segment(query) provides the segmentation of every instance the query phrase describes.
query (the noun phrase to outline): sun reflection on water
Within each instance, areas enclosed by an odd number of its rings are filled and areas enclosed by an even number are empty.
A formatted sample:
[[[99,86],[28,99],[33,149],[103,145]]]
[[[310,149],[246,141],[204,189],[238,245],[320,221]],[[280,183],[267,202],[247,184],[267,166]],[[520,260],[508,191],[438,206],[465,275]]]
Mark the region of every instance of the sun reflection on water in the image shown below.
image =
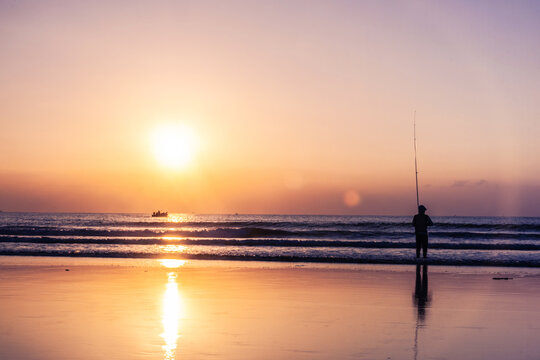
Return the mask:
[[[167,268],[178,268],[186,264],[186,260],[172,259],[162,259],[160,260],[159,260],[161,264],[162,265]]]
[[[174,360],[176,357],[177,341],[179,337],[179,321],[184,311],[182,299],[178,286],[177,280],[177,274],[174,272],[168,272],[168,281],[166,285],[166,289],[163,296],[162,311],[162,316],[163,332],[161,335],[165,343],[162,347],[164,354],[163,358],[166,360]],[[185,260],[164,259],[159,262],[167,268],[177,268],[185,264]]]
[[[168,221],[171,222],[177,223],[186,222],[188,221],[188,215],[186,214],[169,214]]]
[[[169,244],[171,245],[164,245],[159,247],[165,252],[172,253],[181,253],[185,251],[186,247],[187,246],[179,245],[175,245]]]

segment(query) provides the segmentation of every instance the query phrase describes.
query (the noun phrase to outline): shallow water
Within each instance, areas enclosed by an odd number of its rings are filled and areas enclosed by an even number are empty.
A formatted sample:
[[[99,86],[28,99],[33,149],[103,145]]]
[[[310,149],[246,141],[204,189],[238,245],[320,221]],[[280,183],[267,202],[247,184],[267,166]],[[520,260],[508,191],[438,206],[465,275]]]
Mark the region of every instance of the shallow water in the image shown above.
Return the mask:
[[[540,278],[537,269],[424,267],[409,266],[277,264],[268,263],[173,261],[108,259],[30,258],[0,257],[0,358],[17,360],[54,359],[270,359],[536,359],[540,353],[540,326]],[[513,279],[499,281],[492,278],[505,276]]]

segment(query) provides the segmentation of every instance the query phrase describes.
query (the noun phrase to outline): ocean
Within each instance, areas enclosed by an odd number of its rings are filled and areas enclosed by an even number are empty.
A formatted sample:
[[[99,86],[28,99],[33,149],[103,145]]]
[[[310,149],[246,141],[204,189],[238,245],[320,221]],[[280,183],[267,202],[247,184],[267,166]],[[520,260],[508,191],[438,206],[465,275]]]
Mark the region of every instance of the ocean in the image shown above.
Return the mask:
[[[416,263],[414,229],[411,224],[412,216],[340,216],[264,215],[211,215],[173,214],[166,218],[153,218],[148,214],[25,213],[0,213],[0,255],[87,257],[158,258],[278,261],[303,262],[407,264]],[[434,226],[430,228],[428,262],[432,264],[454,265],[520,266],[540,267],[540,218],[464,217],[433,217]]]

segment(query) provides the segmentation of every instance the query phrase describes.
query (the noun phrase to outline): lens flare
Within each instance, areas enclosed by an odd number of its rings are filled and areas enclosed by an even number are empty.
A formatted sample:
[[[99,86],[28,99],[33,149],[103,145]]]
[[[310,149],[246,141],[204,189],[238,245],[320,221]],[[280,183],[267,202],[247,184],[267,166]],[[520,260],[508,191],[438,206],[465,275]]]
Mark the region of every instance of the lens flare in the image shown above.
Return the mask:
[[[361,201],[362,200],[360,194],[356,191],[354,190],[350,190],[345,192],[343,196],[343,200],[346,206],[350,207],[354,207],[358,205]]]

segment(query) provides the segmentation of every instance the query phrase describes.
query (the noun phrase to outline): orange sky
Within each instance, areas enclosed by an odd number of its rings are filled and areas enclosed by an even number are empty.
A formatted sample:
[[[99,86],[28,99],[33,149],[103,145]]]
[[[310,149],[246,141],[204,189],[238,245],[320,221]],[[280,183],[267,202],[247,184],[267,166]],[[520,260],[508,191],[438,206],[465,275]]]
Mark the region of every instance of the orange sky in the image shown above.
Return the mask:
[[[540,215],[540,141],[540,112],[536,101],[540,91],[539,4],[522,2],[517,4],[500,1],[459,2],[331,2],[319,1],[146,2],[114,1],[104,2],[39,1],[0,1],[0,209],[15,211],[80,211],[149,212],[158,208],[176,212],[219,213],[407,214],[415,211],[412,112],[417,109],[421,199],[435,215]],[[175,171],[162,167],[153,155],[151,133],[167,122],[191,127],[200,141],[196,155],[189,166]]]

